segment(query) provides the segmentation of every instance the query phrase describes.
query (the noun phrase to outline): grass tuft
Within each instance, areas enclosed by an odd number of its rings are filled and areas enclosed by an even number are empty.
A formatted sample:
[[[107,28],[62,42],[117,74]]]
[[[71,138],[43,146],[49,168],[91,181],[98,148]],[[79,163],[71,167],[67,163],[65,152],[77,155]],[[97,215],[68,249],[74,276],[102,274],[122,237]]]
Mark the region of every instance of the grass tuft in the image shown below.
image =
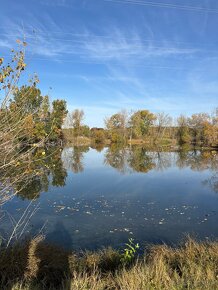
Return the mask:
[[[59,248],[53,245],[45,243],[42,237],[38,237],[21,245],[18,244],[8,249],[2,249],[0,252],[0,289],[21,290],[57,289],[74,290],[114,290],[167,289],[188,289],[205,290],[218,289],[218,242],[197,242],[189,237],[180,247],[174,248],[164,245],[153,245],[146,249],[145,254],[139,257],[130,266],[126,267],[122,262],[122,254],[112,248],[108,248],[97,252],[72,253]]]

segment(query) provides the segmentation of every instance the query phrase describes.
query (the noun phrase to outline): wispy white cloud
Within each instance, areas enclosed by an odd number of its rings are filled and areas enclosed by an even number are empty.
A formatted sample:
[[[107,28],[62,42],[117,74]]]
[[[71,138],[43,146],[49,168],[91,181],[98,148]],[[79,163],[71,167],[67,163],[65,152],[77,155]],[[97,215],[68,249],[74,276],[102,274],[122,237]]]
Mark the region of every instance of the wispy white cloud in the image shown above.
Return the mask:
[[[1,33],[0,47],[5,48],[9,48],[14,47],[16,43],[16,39],[26,40],[28,44],[27,49],[27,53],[40,57],[49,57],[55,60],[66,57],[67,54],[72,54],[79,50],[75,43],[71,42],[67,42],[59,36],[54,37],[53,32],[54,31],[60,35],[63,31],[48,14],[46,26],[37,19],[32,15],[27,14],[27,18],[31,19],[31,21],[25,23],[12,21],[8,19],[2,19],[1,22],[3,23]]]
[[[106,63],[110,62],[114,62],[122,64],[130,63],[131,64],[139,63],[143,59],[164,57],[192,55],[200,51],[195,48],[184,47],[177,45],[172,45],[164,41],[157,43],[151,39],[149,40],[143,40],[143,37],[135,30],[130,31],[127,33],[115,27],[108,29],[101,36],[90,32],[88,29],[84,29],[79,33],[66,34],[64,29],[58,25],[48,14],[47,19],[46,26],[36,19],[31,15],[26,15],[32,25],[25,24],[24,28],[22,25],[7,19],[4,26],[5,28],[5,34],[2,38],[3,44],[0,43],[0,47],[7,43],[7,45],[14,43],[15,36],[25,37],[29,43],[29,51],[30,51],[39,56],[48,57],[57,57],[61,60],[65,59],[70,55],[74,55],[77,57],[77,61]],[[55,0],[62,5],[66,4],[65,0]]]
[[[95,60],[106,61],[111,61],[109,60],[118,61],[136,61],[141,60],[145,58],[160,57],[165,57],[175,55],[182,55],[193,54],[199,51],[198,49],[194,48],[187,48],[179,46],[171,46],[165,42],[160,43],[160,41],[157,46],[153,40],[143,41],[142,37],[135,31],[128,33],[128,35],[116,28],[109,31],[108,38],[101,38],[94,36],[96,35],[89,34],[84,44],[84,48],[83,48],[86,53],[87,57]]]

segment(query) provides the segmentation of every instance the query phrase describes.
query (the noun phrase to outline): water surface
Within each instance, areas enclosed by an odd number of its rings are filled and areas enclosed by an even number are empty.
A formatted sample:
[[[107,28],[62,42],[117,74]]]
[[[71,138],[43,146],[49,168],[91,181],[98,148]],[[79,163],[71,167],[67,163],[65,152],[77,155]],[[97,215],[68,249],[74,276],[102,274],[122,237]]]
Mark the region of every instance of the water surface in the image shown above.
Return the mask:
[[[12,223],[9,216],[18,221],[27,207],[30,212],[38,207],[38,209],[24,227],[31,236],[40,232],[46,235],[46,239],[68,248],[75,249],[95,249],[110,245],[118,248],[131,237],[135,238],[141,245],[145,242],[177,244],[184,235],[189,234],[201,239],[218,237],[217,217],[218,211],[218,153],[214,151],[201,151],[197,150],[169,152],[149,150],[138,146],[127,148],[112,146],[113,147],[95,149],[86,147],[65,148],[57,154],[51,156],[44,165],[46,170],[44,176],[35,178],[27,187],[20,191],[18,196],[6,204],[1,213],[0,233],[4,236],[9,235],[12,230]]]

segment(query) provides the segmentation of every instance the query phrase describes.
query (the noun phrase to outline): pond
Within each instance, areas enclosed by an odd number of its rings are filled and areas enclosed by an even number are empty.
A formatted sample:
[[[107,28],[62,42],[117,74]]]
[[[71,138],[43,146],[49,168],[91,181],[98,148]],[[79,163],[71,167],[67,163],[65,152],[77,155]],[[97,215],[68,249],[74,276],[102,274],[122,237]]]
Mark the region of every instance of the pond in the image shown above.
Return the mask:
[[[5,237],[11,234],[14,223],[20,220],[20,225],[17,236],[22,237],[24,232],[32,236],[41,233],[45,235],[46,239],[64,247],[77,250],[82,249],[96,249],[105,246],[119,247],[131,237],[140,243],[158,243],[177,244],[185,235],[189,234],[199,239],[216,239],[218,235],[217,219],[218,215],[218,152],[214,151],[186,150],[175,151],[151,150],[138,146],[124,148],[116,146],[95,148],[79,146],[65,148],[50,156],[42,166],[46,167],[43,176],[33,178],[27,186],[21,189],[18,195],[5,205],[0,213],[0,234]]]

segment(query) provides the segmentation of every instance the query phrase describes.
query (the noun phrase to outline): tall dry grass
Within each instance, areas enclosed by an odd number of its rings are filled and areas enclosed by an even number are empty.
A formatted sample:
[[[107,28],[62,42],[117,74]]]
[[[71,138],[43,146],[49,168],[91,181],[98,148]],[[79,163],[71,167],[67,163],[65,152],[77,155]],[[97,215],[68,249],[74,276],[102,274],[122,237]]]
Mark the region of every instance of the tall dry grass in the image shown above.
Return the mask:
[[[34,238],[34,240],[0,251],[0,289],[18,289],[23,290],[30,289],[37,290],[41,289],[92,290],[117,290],[168,289],[184,289],[209,290],[218,289],[218,242],[197,242],[189,238],[180,247],[174,248],[165,245],[151,246],[145,249],[145,254],[135,259],[132,264],[125,266],[121,263],[121,254],[117,251],[111,248],[96,252],[90,252],[76,253],[68,252],[53,245],[45,243],[41,237]]]

